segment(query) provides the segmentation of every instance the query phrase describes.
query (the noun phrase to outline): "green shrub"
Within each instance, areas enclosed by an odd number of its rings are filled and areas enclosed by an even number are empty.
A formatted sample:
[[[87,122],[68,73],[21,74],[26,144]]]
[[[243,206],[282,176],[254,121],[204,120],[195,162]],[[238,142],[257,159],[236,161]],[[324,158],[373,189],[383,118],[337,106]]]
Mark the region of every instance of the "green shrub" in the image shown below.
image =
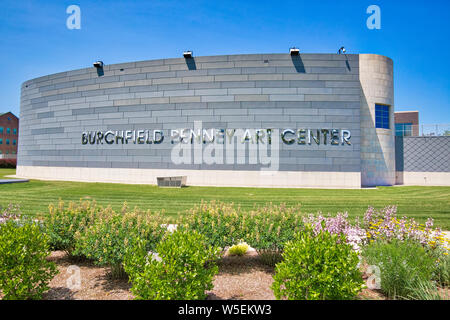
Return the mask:
[[[209,203],[202,202],[199,206],[196,206],[190,210],[188,214],[184,215],[179,222],[181,228],[196,231],[205,236],[209,246],[219,247],[223,249],[236,243],[243,240],[242,227],[241,229],[242,215],[239,208],[236,209],[232,204],[228,204],[221,202],[212,201]]]
[[[50,238],[50,243],[53,249],[58,250],[64,250],[69,256],[73,257],[73,253],[75,249],[75,234],[81,232],[94,221],[97,213],[101,209],[97,207],[95,202],[81,201],[78,203],[70,202],[68,207],[64,207],[64,202],[60,201],[57,207],[52,204],[49,207],[49,214],[43,216],[44,225],[45,231]]]
[[[333,235],[326,231],[322,231],[316,236],[311,228],[307,227],[304,231],[296,234],[293,240],[288,242],[284,249],[283,256],[284,260],[276,265],[272,289],[277,299],[302,300],[348,299],[354,298],[363,287],[362,275],[358,268],[359,259],[357,254],[350,245],[346,243],[344,235]]]
[[[418,282],[429,281],[432,279],[435,268],[434,260],[420,243],[414,241],[408,240],[403,241],[396,239],[388,243],[380,241],[376,241],[367,246],[363,251],[363,255],[368,265],[377,265],[380,269],[381,290],[389,297],[396,299],[406,298],[413,293],[410,288],[415,286]]]
[[[77,232],[76,237],[76,245],[75,254],[84,256],[90,259],[93,259],[96,264],[110,266],[112,278],[126,278],[122,263],[125,251],[132,239],[137,238],[145,240],[147,248],[152,248],[161,238],[166,231],[165,227],[161,227],[163,220],[162,216],[158,214],[153,214],[149,211],[145,212],[138,209],[127,213],[128,209],[125,205],[121,213],[116,213],[110,208],[103,209],[99,212],[96,220],[82,232]]]
[[[229,248],[228,253],[231,256],[242,256],[248,251],[249,247],[247,243],[241,242],[240,244],[234,245]]]
[[[420,280],[408,285],[407,287],[409,294],[405,299],[414,300],[443,300],[443,298],[440,294],[436,285],[433,281]]]
[[[48,236],[41,232],[40,226],[35,223],[10,220],[0,224],[0,290],[4,296],[3,299],[12,299],[16,300],[29,299],[38,299],[42,298],[42,294],[49,289],[48,283],[58,272],[55,264],[46,260],[50,254]]]
[[[179,230],[166,236],[156,247],[157,257],[147,251],[145,243],[138,240],[136,246],[129,248],[124,263],[126,271],[132,284],[131,290],[137,299],[164,300],[198,300],[206,298],[206,291],[212,289],[213,276],[219,271],[215,261],[219,258],[220,249],[208,246],[206,237],[194,231]]]
[[[433,276],[433,281],[435,281],[439,286],[444,287],[448,287],[450,284],[450,257],[448,253],[448,249],[436,247],[437,248],[431,248],[426,251],[434,258],[435,264],[435,268]]]
[[[258,256],[261,262],[266,265],[271,267],[275,267],[279,262],[283,261],[282,251],[278,250],[264,249],[258,249],[257,252],[258,252]]]
[[[302,215],[298,207],[290,208],[283,204],[279,205],[268,204],[264,207],[259,207],[247,213],[241,212],[240,208],[233,205],[221,202],[213,201],[209,203],[202,202],[201,205],[195,207],[186,215],[182,217],[179,223],[183,229],[194,230],[206,236],[209,245],[224,248],[239,242],[244,241],[257,250],[263,262],[272,265],[281,260],[281,255],[285,243],[293,238],[295,233],[303,228],[303,222]]]
[[[17,159],[0,159],[0,168],[13,168],[15,169],[17,165]]]
[[[17,219],[21,217],[22,215],[19,204],[14,204],[10,202],[7,206],[3,207],[5,206],[0,205],[0,223],[12,219]]]
[[[282,260],[282,253],[285,245],[288,241],[293,240],[296,233],[303,229],[303,216],[300,211],[300,207],[287,207],[283,204],[279,205],[274,205],[270,203],[264,207],[260,207],[252,211],[242,219],[242,227],[245,239],[251,247],[256,249],[262,262],[268,265],[273,266]]]

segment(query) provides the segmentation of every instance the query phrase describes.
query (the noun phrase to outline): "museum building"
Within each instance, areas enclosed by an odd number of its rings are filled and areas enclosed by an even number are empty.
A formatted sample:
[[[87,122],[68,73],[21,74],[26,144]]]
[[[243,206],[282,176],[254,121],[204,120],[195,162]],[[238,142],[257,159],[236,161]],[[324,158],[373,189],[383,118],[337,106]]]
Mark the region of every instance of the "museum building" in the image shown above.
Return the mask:
[[[27,81],[22,85],[19,136],[17,176],[38,179],[155,184],[158,177],[185,176],[189,185],[220,186],[357,188],[375,186],[387,186],[396,184],[393,70],[393,60],[384,56],[373,54],[305,54],[292,51],[286,54],[251,54],[195,57],[189,52],[180,58],[143,61],[108,65],[98,61],[92,67],[49,75]]]

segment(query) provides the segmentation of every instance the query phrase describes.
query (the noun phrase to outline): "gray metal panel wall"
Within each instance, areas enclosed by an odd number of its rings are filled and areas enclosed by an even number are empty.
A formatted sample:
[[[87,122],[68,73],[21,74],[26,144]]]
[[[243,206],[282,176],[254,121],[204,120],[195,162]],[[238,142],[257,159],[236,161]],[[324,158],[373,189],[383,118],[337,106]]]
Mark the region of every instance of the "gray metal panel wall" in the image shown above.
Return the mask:
[[[104,75],[99,76],[95,67],[58,73],[27,81],[22,85],[18,166],[114,167],[127,168],[168,168],[238,170],[259,170],[261,165],[209,165],[205,164],[189,165],[174,165],[170,159],[170,153],[173,146],[167,141],[158,145],[81,145],[81,132],[91,130],[114,130],[163,129],[167,140],[169,129],[191,128],[195,120],[203,120],[203,128],[262,128],[285,129],[289,128],[334,129],[348,129],[352,131],[351,146],[280,144],[280,170],[297,171],[360,171],[360,104],[359,55],[313,54],[301,54],[298,58],[285,54],[255,54],[197,57],[188,61],[183,58],[134,62],[104,66]]]
[[[396,171],[415,172],[450,172],[450,136],[421,137],[396,137]]]

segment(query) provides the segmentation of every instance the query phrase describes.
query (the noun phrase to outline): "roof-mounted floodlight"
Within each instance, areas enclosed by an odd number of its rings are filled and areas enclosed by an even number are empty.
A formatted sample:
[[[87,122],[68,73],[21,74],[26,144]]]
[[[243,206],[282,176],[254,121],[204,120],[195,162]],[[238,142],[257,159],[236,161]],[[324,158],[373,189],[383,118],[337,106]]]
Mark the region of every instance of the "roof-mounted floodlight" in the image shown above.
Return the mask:
[[[193,52],[189,50],[188,51],[184,51],[183,54],[184,58],[189,59],[187,58],[192,58],[193,56]]]
[[[338,51],[338,54],[343,54],[344,53],[345,55],[346,51],[345,47],[342,46]]]
[[[93,63],[93,66],[96,68],[103,68],[103,62],[101,61],[97,61]]]
[[[293,56],[299,55],[300,51],[298,48],[293,47],[291,48],[290,49],[290,55]]]

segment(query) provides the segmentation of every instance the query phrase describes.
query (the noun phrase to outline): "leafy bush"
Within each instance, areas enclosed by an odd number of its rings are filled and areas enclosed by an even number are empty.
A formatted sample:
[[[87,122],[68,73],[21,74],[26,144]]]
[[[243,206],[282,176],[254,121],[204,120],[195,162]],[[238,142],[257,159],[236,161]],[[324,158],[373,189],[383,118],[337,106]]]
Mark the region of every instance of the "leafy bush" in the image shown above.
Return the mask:
[[[257,250],[260,261],[264,264],[271,267],[275,267],[279,262],[283,261],[282,251],[276,250],[264,249],[260,249],[258,250]]]
[[[438,286],[444,287],[448,287],[450,284],[450,257],[448,253],[448,249],[442,248],[436,247],[438,248],[426,248],[427,253],[433,258],[435,267],[432,280],[436,282]]]
[[[219,257],[220,249],[208,246],[206,237],[194,231],[179,230],[166,236],[156,247],[156,253],[148,252],[144,242],[138,240],[135,246],[129,248],[125,257],[125,269],[129,276],[132,286],[131,290],[137,299],[164,300],[194,300],[206,298],[206,291],[212,289],[213,276],[219,271],[215,262]]]
[[[362,275],[358,268],[358,255],[347,242],[344,235],[331,234],[327,231],[323,231],[316,235],[310,226],[303,231],[296,234],[293,240],[286,244],[283,255],[284,260],[276,265],[276,272],[274,276],[274,281],[271,287],[277,299],[304,300],[348,299],[355,297],[363,287]]]
[[[248,251],[249,247],[247,243],[243,242],[239,243],[239,244],[231,246],[228,251],[228,254],[232,256],[242,256]]]
[[[242,228],[245,239],[251,247],[256,249],[262,262],[268,265],[273,266],[282,260],[282,254],[285,244],[289,241],[294,239],[295,233],[303,229],[303,216],[300,211],[299,207],[287,207],[283,204],[279,205],[274,205],[271,203],[263,207],[259,207],[252,211],[242,219]]]
[[[258,250],[266,249],[267,250],[282,250],[286,242],[294,238],[294,234],[303,228],[303,224],[302,215],[298,207],[288,207],[284,204],[278,205],[274,205],[271,203],[263,207],[259,207],[256,209],[251,211],[248,215],[244,217],[242,225],[248,238],[249,244],[251,246]]]
[[[416,241],[395,239],[390,242],[377,241],[370,244],[364,249],[363,255],[368,265],[377,265],[380,269],[381,289],[385,294],[391,298],[405,298],[409,296],[413,293],[410,288],[420,282],[431,280],[435,269],[434,260],[422,245]]]
[[[447,254],[445,254],[441,255],[440,259],[438,260],[434,278],[438,283],[440,285],[443,287],[449,287],[450,285],[450,257],[447,252]]]
[[[14,168],[15,170],[17,163],[17,159],[16,159],[10,158],[12,159],[0,159],[0,168]]]
[[[436,285],[433,281],[420,280],[411,284],[407,287],[409,294],[405,299],[414,300],[443,300],[443,298],[440,294]]]
[[[247,213],[241,212],[240,208],[233,205],[220,202],[213,201],[209,203],[202,202],[200,206],[196,206],[186,215],[179,222],[184,229],[197,231],[205,236],[209,245],[224,248],[245,240],[249,245],[257,250],[261,258],[269,264],[280,261],[282,252],[284,245],[288,240],[292,240],[295,232],[301,230],[303,225],[302,220],[302,215],[297,207],[291,208],[287,207],[283,204],[278,206],[270,204],[264,207],[259,207]]]
[[[39,225],[32,222],[10,220],[0,224],[0,290],[4,296],[3,299],[12,299],[16,300],[29,299],[40,299],[43,293],[49,289],[48,283],[58,272],[55,264],[46,260],[50,253],[48,243],[49,241],[48,236],[41,232]]]
[[[122,263],[125,252],[132,239],[138,238],[144,240],[147,248],[152,248],[161,238],[167,230],[161,226],[163,219],[159,214],[153,214],[149,211],[145,212],[138,209],[129,212],[125,204],[122,213],[116,213],[110,208],[105,208],[98,212],[97,219],[82,232],[77,232],[75,236],[76,242],[76,248],[74,253],[78,255],[83,255],[89,259],[93,259],[96,264],[110,266],[112,278],[126,278]]]
[[[180,223],[184,229],[196,231],[205,236],[208,245],[223,249],[236,243],[244,239],[243,237],[241,225],[243,216],[239,208],[236,209],[233,205],[220,202],[212,201],[209,203],[202,202],[200,205],[195,207],[189,211],[189,213],[182,217]]]
[[[49,207],[49,214],[43,216],[45,232],[49,235],[52,248],[58,250],[63,250],[70,256],[72,256],[75,249],[75,234],[81,232],[94,221],[97,213],[101,209],[97,207],[95,202],[81,201],[78,203],[70,202],[68,207],[64,207],[64,202],[60,201],[57,207],[52,204]]]
[[[9,205],[5,207],[4,207],[0,205],[0,223],[7,222],[5,221],[11,220],[15,220],[20,218],[21,214],[20,206],[17,204],[9,203]]]

